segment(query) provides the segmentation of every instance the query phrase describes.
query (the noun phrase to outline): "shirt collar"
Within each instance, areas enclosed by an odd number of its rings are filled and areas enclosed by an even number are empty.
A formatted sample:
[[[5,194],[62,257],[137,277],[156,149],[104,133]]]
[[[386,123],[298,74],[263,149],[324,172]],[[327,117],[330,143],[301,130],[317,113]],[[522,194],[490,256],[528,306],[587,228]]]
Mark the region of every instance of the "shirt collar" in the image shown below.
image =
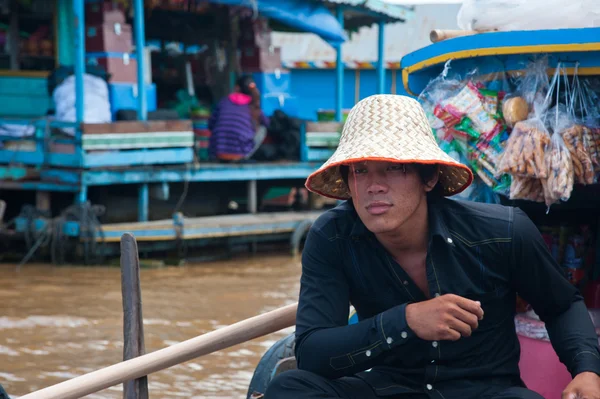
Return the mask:
[[[444,217],[444,203],[447,199],[433,199],[428,201],[428,208],[429,228],[430,240],[434,237],[441,237],[446,243],[453,244],[452,239]],[[347,204],[353,209],[356,216],[354,224],[352,228],[351,235],[353,237],[359,237],[372,234],[366,227],[356,212],[351,200],[347,200]]]

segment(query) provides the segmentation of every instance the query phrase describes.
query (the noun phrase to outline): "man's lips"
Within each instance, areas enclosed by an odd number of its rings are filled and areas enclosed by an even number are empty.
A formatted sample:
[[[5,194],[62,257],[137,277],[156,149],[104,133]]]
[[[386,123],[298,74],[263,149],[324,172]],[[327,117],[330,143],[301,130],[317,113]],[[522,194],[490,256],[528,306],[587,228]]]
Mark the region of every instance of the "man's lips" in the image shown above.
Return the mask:
[[[377,201],[369,204],[366,208],[368,212],[372,215],[380,215],[385,213],[393,206],[392,204],[388,202]]]

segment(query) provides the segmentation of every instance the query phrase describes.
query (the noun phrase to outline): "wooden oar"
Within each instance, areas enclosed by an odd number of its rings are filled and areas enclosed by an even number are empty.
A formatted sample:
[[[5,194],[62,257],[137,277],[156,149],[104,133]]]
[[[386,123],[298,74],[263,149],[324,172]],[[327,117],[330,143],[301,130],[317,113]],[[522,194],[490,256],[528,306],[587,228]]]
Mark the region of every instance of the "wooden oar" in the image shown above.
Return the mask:
[[[75,399],[110,387],[131,380],[156,372],[201,356],[215,352],[280,330],[294,325],[297,307],[296,303],[236,323],[231,325],[156,351],[94,371],[20,397],[20,399]]]
[[[435,29],[430,32],[430,39],[432,43],[436,43],[441,41],[458,37],[468,36],[485,33],[490,31],[483,31],[461,30],[449,30]]]

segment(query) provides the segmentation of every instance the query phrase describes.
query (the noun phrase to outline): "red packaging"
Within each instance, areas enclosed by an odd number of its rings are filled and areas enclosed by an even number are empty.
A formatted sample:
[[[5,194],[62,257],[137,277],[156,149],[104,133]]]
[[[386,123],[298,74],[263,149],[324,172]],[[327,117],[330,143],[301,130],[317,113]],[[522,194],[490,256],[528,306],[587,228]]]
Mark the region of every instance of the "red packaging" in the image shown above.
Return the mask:
[[[129,53],[133,50],[132,31],[131,26],[127,24],[117,23],[104,23],[106,24],[92,25],[86,25],[86,52],[106,52]]]
[[[126,21],[125,14],[125,10],[122,3],[114,1],[103,0],[92,3],[87,3],[85,6],[85,23],[95,25],[107,23],[119,23],[124,24]]]

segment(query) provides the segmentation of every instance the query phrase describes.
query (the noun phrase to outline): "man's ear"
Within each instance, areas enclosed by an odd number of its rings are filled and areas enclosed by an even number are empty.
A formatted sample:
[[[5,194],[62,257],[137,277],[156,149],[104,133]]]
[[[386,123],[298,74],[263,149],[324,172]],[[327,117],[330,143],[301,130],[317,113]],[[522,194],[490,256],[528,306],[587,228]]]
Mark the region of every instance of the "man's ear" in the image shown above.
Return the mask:
[[[434,189],[437,184],[439,180],[439,174],[440,170],[439,165],[436,165],[436,169],[434,173],[432,175],[431,179],[425,183],[425,188],[426,192],[430,192]]]

